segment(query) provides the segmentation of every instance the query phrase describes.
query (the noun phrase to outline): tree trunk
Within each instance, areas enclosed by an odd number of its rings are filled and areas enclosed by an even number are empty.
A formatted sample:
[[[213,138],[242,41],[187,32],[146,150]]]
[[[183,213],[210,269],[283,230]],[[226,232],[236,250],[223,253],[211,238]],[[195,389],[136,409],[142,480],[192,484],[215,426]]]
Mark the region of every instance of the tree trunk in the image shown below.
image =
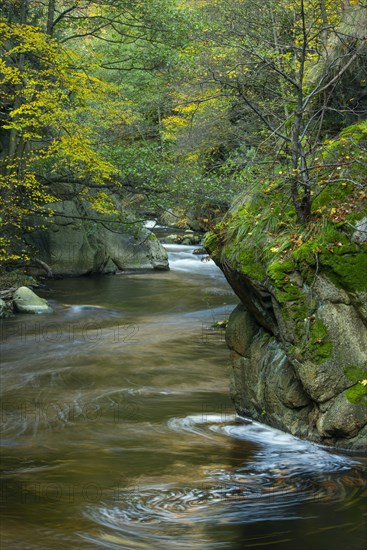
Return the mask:
[[[29,4],[29,0],[21,0],[20,9],[20,23],[25,24],[27,23],[28,18]]]
[[[55,0],[49,0],[48,5],[47,20],[46,33],[51,36],[52,36],[53,32],[54,19],[55,11]]]

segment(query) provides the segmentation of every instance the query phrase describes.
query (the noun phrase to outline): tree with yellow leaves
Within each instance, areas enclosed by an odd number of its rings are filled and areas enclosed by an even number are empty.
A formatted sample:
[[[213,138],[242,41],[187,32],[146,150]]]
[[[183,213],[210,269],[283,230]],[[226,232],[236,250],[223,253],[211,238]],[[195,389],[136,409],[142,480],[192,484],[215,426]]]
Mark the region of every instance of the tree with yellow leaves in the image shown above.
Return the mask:
[[[27,217],[42,210],[46,215],[53,212],[46,206],[58,200],[58,193],[53,185],[58,179],[69,185],[69,193],[81,194],[98,205],[99,191],[113,182],[114,167],[103,157],[103,148],[97,149],[97,130],[103,125],[113,123],[117,116],[123,116],[123,106],[117,104],[115,88],[86,72],[84,65],[79,67],[78,57],[73,51],[64,49],[48,35],[38,28],[30,25],[0,21],[1,51],[0,69],[1,135],[1,169],[0,174],[2,209],[2,241],[1,260],[9,257],[9,240],[26,229]],[[98,114],[93,114],[97,102],[99,106]]]

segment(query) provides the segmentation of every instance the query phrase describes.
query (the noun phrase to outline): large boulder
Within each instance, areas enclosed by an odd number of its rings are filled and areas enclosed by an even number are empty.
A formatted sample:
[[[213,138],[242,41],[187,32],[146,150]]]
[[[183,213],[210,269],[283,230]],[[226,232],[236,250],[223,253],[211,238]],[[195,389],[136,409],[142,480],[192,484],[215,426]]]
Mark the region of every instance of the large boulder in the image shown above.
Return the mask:
[[[31,248],[33,257],[49,266],[53,275],[68,276],[77,276],[98,273],[112,273],[118,270],[145,269],[168,269],[168,261],[166,251],[153,234],[144,229],[133,235],[121,229],[118,222],[111,227],[93,220],[83,204],[69,200],[53,204],[55,214],[51,221],[46,228],[37,230],[26,237],[27,244]]]
[[[32,290],[27,287],[18,287],[13,296],[13,302],[15,307],[19,312],[24,313],[34,313],[32,314],[48,313],[52,311],[47,301],[47,300],[41,298],[35,294]]]
[[[280,211],[279,220],[274,218],[272,206],[265,215],[256,201],[261,201],[258,195],[243,198],[243,204],[209,234],[204,242],[242,303],[231,315],[227,329],[227,341],[232,357],[232,396],[238,413],[319,443],[342,448],[367,452],[367,253],[365,205],[358,205],[351,221],[325,220],[322,224],[314,220],[306,227],[298,227],[299,237],[296,233],[293,209]],[[338,197],[330,196],[328,207],[343,213]],[[278,191],[273,200],[283,204],[281,195]],[[261,231],[256,228],[262,215],[266,221],[261,224]]]
[[[231,350],[232,370],[231,391],[236,409],[241,415],[255,419],[291,433],[319,443],[358,450],[367,450],[367,404],[357,404],[349,402],[346,391],[355,384],[345,374],[346,367],[355,364],[364,364],[367,368],[367,331],[363,321],[355,315],[354,306],[344,306],[339,315],[332,315],[337,312],[332,309],[327,320],[332,342],[328,357],[316,359],[305,358],[301,350],[289,346],[260,326],[242,303],[231,314],[226,333],[227,344]],[[323,316],[328,308],[336,305],[319,301],[318,295],[316,311],[320,310]],[[345,329],[345,339],[341,334]],[[348,347],[353,340],[353,348]],[[350,341],[347,336],[353,336]],[[349,307],[351,311],[344,311]]]

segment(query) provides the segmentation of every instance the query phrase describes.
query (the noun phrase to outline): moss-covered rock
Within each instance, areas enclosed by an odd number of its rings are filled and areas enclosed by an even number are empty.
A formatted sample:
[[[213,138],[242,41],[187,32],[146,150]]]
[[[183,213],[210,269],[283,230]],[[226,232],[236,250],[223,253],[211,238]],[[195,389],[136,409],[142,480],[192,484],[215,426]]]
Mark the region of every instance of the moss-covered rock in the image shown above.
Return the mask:
[[[363,404],[353,404],[350,399],[354,385],[345,374],[350,365],[367,369],[367,242],[361,237],[366,217],[366,194],[361,194],[356,186],[337,182],[320,192],[315,202],[311,220],[307,226],[297,226],[292,208],[283,206],[289,202],[280,189],[276,189],[272,198],[265,201],[258,191],[244,197],[242,203],[208,234],[204,242],[244,305],[237,309],[229,319],[227,340],[233,357],[233,374],[232,393],[238,412],[315,441],[347,448],[367,449],[367,444],[363,437],[367,424],[367,407]],[[358,381],[360,387],[366,382]]]

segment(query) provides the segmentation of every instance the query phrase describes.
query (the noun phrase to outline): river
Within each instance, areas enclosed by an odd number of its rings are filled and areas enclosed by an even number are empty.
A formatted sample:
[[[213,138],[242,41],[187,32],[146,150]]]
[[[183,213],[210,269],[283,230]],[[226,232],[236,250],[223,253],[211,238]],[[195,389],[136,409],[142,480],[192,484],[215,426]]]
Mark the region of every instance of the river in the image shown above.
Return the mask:
[[[266,426],[236,417],[228,396],[229,359],[222,329],[212,329],[213,323],[225,319],[238,301],[215,264],[192,254],[193,247],[168,245],[171,271],[52,281],[49,291],[41,293],[54,307],[54,314],[38,316],[18,315],[1,323],[2,353],[1,380],[2,403],[2,484],[1,491],[2,525],[1,548],[8,550],[157,549],[230,549],[256,548],[358,550],[366,548],[366,458],[331,452]]]

